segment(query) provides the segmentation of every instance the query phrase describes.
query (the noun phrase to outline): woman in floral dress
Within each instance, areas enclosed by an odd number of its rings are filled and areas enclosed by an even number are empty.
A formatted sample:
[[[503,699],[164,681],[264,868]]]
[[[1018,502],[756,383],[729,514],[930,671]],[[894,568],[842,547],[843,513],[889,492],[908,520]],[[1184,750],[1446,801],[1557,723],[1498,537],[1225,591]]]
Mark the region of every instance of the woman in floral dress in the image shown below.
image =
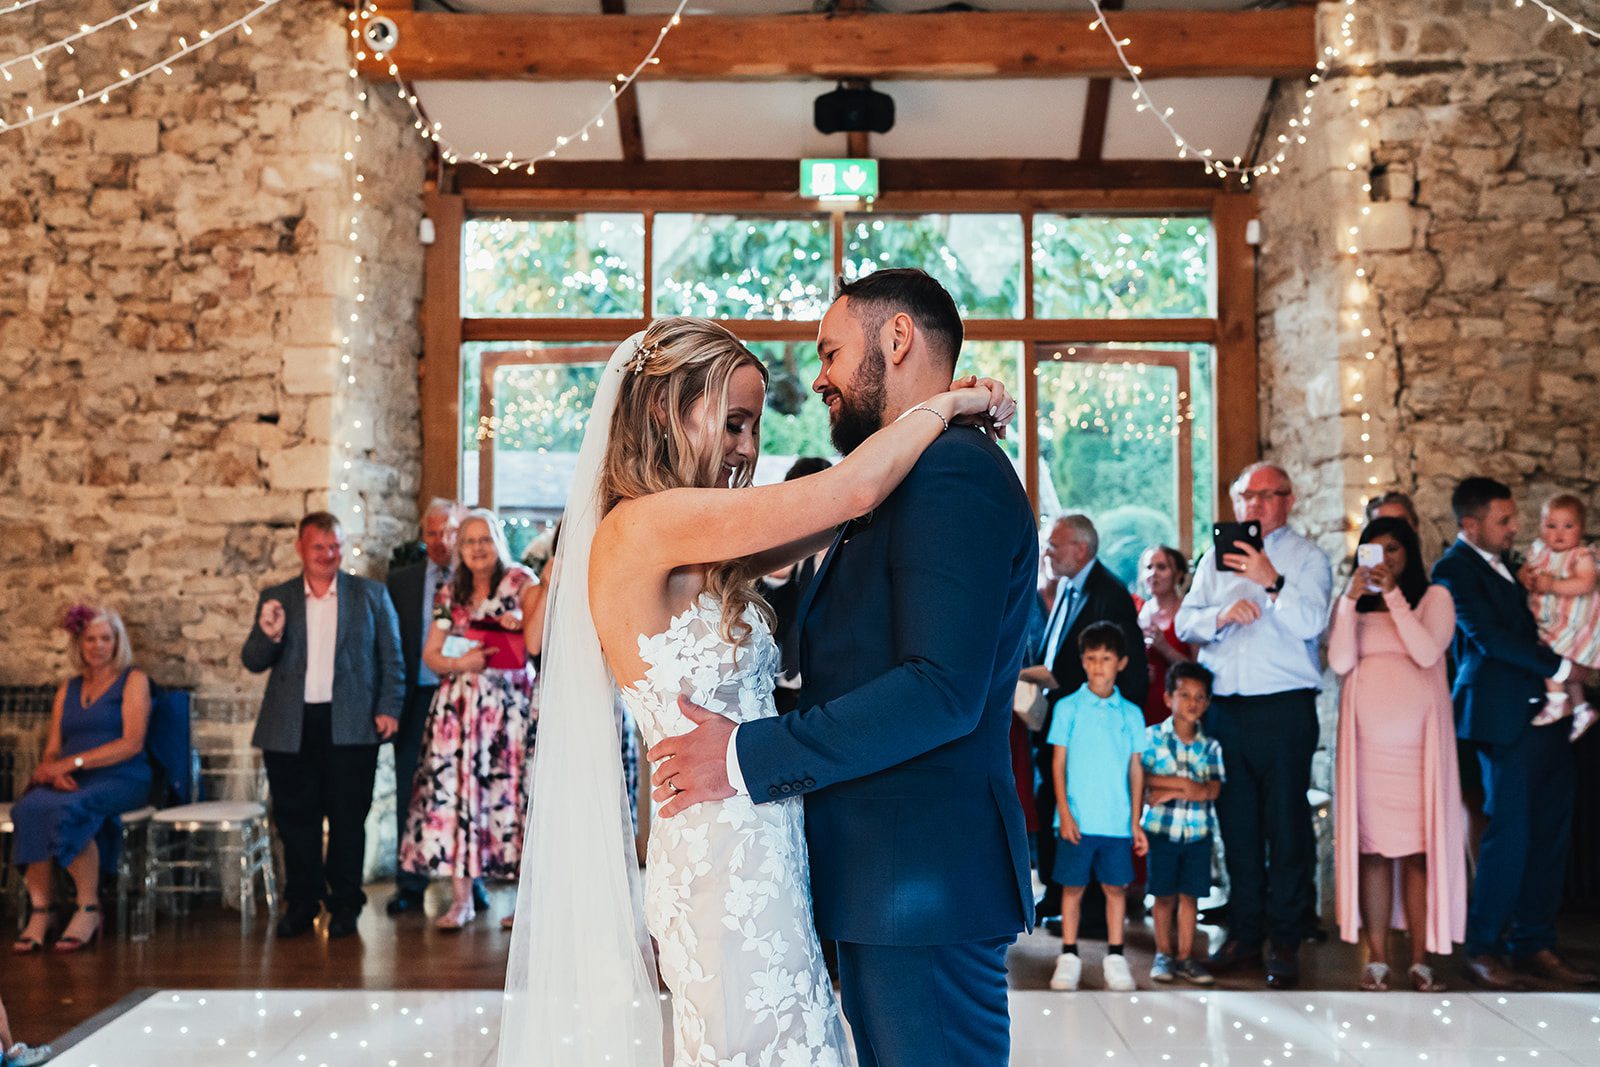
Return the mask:
[[[529,654],[538,652],[543,626],[545,590],[531,571],[512,562],[498,520],[490,510],[471,510],[460,524],[453,577],[437,591],[434,619],[421,657],[441,678],[424,730],[400,861],[403,870],[452,880],[453,904],[436,922],[442,930],[460,930],[476,916],[470,887],[475,878],[514,880],[518,875],[536,716],[533,704],[534,671],[531,665],[489,666],[493,654],[472,631],[498,628],[524,637]]]

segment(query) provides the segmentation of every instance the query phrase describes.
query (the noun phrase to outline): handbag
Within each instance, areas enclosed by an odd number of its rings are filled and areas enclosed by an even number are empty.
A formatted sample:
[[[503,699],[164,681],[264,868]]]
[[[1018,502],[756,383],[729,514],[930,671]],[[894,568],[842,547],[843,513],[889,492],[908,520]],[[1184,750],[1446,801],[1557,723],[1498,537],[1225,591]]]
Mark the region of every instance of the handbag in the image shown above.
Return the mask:
[[[486,654],[485,667],[498,670],[522,670],[527,666],[528,658],[525,638],[521,630],[509,631],[496,626],[484,626],[470,623],[467,629],[469,639],[476,641]]]

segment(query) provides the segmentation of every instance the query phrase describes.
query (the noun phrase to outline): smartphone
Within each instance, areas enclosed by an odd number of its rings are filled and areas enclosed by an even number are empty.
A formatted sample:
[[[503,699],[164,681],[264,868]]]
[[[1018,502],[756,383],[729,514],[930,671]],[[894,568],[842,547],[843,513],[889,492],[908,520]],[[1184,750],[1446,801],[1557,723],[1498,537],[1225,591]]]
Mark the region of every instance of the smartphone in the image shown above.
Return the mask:
[[[1366,543],[1357,546],[1357,566],[1368,568],[1382,564],[1384,560],[1384,549],[1382,545],[1375,543]],[[1381,593],[1381,588],[1369,582],[1365,587],[1369,593]]]
[[[1213,527],[1213,537],[1215,550],[1218,554],[1218,569],[1234,570],[1222,562],[1222,556],[1239,551],[1236,546],[1246,544],[1258,551],[1264,551],[1259,521],[1252,520],[1247,522],[1229,522],[1215,523]]]

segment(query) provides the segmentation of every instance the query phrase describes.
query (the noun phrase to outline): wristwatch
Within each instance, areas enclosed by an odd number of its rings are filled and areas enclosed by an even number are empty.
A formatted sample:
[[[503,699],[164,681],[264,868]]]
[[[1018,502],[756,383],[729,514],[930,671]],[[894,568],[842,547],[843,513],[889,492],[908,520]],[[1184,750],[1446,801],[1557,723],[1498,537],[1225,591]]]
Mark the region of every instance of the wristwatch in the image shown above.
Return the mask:
[[[1285,577],[1280,573],[1274,582],[1265,588],[1267,593],[1271,595],[1276,595],[1281,592],[1285,585]]]

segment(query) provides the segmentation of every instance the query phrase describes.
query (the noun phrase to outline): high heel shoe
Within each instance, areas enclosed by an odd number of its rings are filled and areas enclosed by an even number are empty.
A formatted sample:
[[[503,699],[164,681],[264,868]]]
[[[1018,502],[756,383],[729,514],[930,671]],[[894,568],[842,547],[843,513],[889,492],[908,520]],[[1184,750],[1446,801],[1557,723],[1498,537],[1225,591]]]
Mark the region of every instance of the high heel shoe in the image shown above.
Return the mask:
[[[32,901],[30,896],[28,903],[28,913],[24,922],[31,925],[34,915],[43,914],[47,915],[42,938],[35,938],[27,935],[26,930],[13,941],[12,948],[13,954],[19,956],[42,952],[50,933],[50,926],[48,918],[49,904],[40,905]]]
[[[54,944],[54,952],[65,954],[77,952],[93,944],[99,937],[103,929],[103,921],[98,905],[82,905],[77,908],[77,913],[91,915],[95,924],[92,930],[86,937],[70,936],[64,933]],[[72,928],[70,922],[68,928]]]

